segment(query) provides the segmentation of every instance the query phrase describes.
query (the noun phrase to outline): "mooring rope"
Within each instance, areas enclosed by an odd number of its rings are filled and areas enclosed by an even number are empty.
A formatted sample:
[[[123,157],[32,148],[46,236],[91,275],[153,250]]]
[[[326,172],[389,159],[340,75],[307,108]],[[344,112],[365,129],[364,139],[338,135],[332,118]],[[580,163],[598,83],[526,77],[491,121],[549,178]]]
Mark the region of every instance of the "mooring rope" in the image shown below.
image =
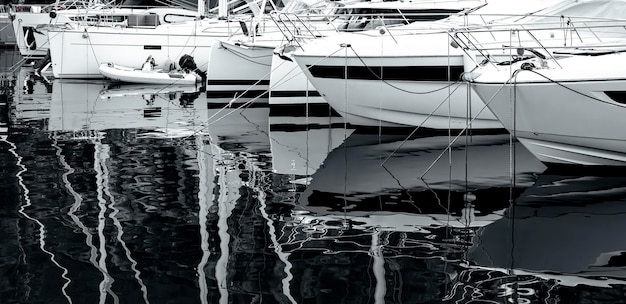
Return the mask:
[[[454,144],[459,137],[467,131],[469,127],[479,116],[482,113],[498,94],[501,90],[505,88],[508,83],[512,80],[514,76],[511,76],[506,82],[502,84],[499,88],[480,110],[475,117],[470,120],[463,129],[459,132],[445,149],[439,155],[431,164],[427,169],[420,177],[421,180],[431,169],[434,165],[442,156],[447,150],[451,148],[452,144]]]

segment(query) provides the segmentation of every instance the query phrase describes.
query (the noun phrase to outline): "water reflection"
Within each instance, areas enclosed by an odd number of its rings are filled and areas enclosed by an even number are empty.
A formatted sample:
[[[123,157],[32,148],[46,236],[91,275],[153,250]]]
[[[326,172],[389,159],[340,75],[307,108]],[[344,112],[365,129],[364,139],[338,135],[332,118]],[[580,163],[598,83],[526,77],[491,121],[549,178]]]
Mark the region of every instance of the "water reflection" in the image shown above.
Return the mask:
[[[512,206],[508,208],[501,219],[478,229],[467,252],[467,268],[460,273],[452,293],[447,297],[452,301],[472,301],[477,300],[500,301],[504,299],[520,303],[557,303],[564,302],[615,303],[622,302],[626,284],[621,257],[625,246],[615,234],[623,225],[624,177],[580,170],[574,172],[549,169],[540,175],[536,183],[521,194]]]
[[[560,273],[571,277],[569,284],[576,283],[574,276],[585,278],[596,278],[599,285],[608,285],[607,278],[614,278],[626,282],[624,255],[626,251],[626,242],[620,235],[626,224],[623,217],[626,213],[626,179],[621,176],[580,175],[569,173],[561,173],[557,171],[543,173],[534,185],[525,191],[512,207],[508,209],[503,218],[481,229],[468,253],[468,259],[480,266],[521,269],[530,272],[551,274]],[[581,280],[589,285],[589,280]]]
[[[257,154],[269,153],[269,134],[268,119],[270,110],[267,103],[267,99],[254,99],[254,103],[249,100],[245,101],[236,99],[234,103],[224,103],[218,102],[204,98],[203,100],[207,105],[206,130],[214,142],[227,150],[234,151],[244,151]]]
[[[144,136],[179,136],[192,135],[202,129],[202,123],[207,116],[207,110],[203,100],[197,98],[201,94],[188,87],[166,87],[110,84],[112,83],[75,80],[54,80],[51,96],[49,130],[64,131],[117,129],[150,129],[154,132],[144,134]]]
[[[452,137],[440,135],[425,135],[408,139],[403,136],[361,134],[357,132],[349,136],[343,144],[327,155],[322,167],[313,174],[311,184],[302,194],[299,204],[310,209],[321,201],[326,204],[315,210],[356,211],[389,210],[430,212],[433,207],[442,211],[444,206],[463,206],[467,201],[494,211],[498,205],[507,204],[511,193],[530,186],[545,167],[519,143],[510,144],[509,134],[491,134],[466,136],[451,144]],[[451,150],[444,151],[449,145]]]
[[[1,212],[0,297],[3,303],[165,303],[470,303],[582,302],[585,298],[598,303],[618,303],[624,292],[623,249],[617,232],[621,229],[624,177],[558,172],[547,169],[506,134],[477,134],[457,140],[449,151],[450,136],[424,133],[407,139],[403,135],[367,134],[336,123],[292,125],[300,119],[272,121],[267,103],[229,104],[177,88],[115,86],[103,81],[50,81],[34,78],[27,67],[16,73],[15,94],[5,107],[8,114],[6,138],[0,141]],[[32,81],[32,92],[21,89],[25,79]]]
[[[281,252],[288,256],[290,269],[299,273],[289,284],[302,287],[291,292],[297,303],[314,299],[331,301],[340,297],[345,302],[378,303],[430,302],[442,300],[461,272],[465,254],[477,229],[500,219],[504,210],[509,206],[509,189],[513,182],[516,191],[529,187],[545,167],[519,145],[510,148],[508,135],[501,134],[472,136],[457,143],[440,165],[437,160],[439,153],[450,144],[451,137],[425,135],[407,140],[404,136],[363,134],[349,131],[345,141],[331,152],[311,174],[310,184],[302,191],[290,212],[282,217],[275,230],[279,232],[277,242]],[[513,171],[507,160],[514,154],[516,161]],[[427,178],[418,178],[428,170]]]

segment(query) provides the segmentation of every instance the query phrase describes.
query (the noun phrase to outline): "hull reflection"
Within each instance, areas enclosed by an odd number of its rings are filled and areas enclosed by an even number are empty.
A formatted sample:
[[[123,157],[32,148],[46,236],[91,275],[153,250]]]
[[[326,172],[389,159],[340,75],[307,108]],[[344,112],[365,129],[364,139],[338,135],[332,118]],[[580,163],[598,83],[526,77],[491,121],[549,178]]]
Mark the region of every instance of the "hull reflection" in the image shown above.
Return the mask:
[[[315,207],[317,213],[327,210],[363,211],[374,210],[420,211],[427,212],[441,205],[446,206],[449,202],[454,206],[462,207],[467,201],[494,211],[494,200],[500,201],[500,206],[507,206],[511,187],[516,192],[533,184],[536,175],[546,168],[519,143],[511,144],[508,134],[482,135],[474,135],[459,139],[449,151],[445,150],[451,140],[449,136],[430,136],[408,139],[401,136],[383,136],[353,133],[341,146],[333,150],[324,161],[322,168],[313,173],[311,185],[302,193],[298,204],[310,210]],[[514,165],[510,164],[510,159],[515,159]]]
[[[468,255],[468,259],[479,266],[508,268],[541,274],[558,274],[569,277],[563,284],[591,284],[585,278],[595,279],[600,285],[604,285],[607,278],[619,279],[622,284],[626,283],[626,242],[620,235],[626,227],[625,215],[626,211],[626,180],[623,176],[581,175],[585,172],[563,173],[553,170],[541,175],[534,186],[525,191],[507,211],[504,217],[480,230]]]
[[[55,131],[105,130],[112,129],[142,129],[152,131],[143,136],[176,137],[194,135],[202,130],[202,124],[206,118],[207,108],[203,98],[199,98],[200,92],[191,91],[187,88],[182,88],[162,86],[112,85],[107,82],[101,82],[74,80],[53,80],[52,89],[48,130]]]

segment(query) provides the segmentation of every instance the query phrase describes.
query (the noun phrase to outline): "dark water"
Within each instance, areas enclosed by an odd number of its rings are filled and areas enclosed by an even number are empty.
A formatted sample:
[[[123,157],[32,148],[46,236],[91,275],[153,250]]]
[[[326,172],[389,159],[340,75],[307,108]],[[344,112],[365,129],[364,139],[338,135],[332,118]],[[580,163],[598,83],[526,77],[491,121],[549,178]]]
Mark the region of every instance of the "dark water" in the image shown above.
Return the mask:
[[[0,303],[621,303],[626,301],[626,201],[626,176],[548,170],[505,133],[462,135],[446,150],[455,134],[419,134],[408,139],[402,132],[374,134],[343,127],[336,118],[275,117],[261,99],[237,110],[238,103],[229,108],[192,91],[141,86],[113,86],[103,81],[49,81],[32,75],[32,68],[23,67],[4,74],[0,129]],[[7,51],[2,58],[5,67],[20,59]]]

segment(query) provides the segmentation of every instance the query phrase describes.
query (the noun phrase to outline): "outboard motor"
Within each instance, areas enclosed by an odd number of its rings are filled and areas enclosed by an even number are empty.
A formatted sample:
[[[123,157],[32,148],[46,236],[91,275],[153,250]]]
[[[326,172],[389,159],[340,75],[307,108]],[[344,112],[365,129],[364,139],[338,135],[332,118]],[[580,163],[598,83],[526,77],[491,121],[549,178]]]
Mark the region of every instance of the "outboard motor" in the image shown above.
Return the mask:
[[[185,54],[180,58],[179,63],[180,68],[186,71],[192,71],[196,73],[201,76],[203,83],[206,83],[206,73],[197,68],[197,66],[192,56]]]

